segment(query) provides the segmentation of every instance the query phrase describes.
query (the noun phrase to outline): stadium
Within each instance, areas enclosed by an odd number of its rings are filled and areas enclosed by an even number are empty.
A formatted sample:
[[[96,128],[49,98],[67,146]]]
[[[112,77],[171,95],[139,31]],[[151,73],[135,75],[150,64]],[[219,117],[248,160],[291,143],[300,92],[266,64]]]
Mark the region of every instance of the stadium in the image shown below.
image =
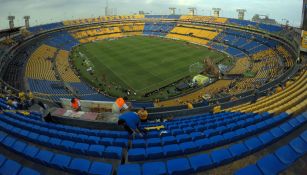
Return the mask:
[[[307,0],[303,1],[302,26],[298,28],[285,24],[278,24],[269,18],[248,20],[244,19],[245,9],[237,9],[238,18],[221,17],[219,8],[213,8],[212,16],[196,15],[196,8],[189,8],[189,14],[176,14],[176,8],[171,7],[169,14],[154,15],[143,11],[129,15],[117,15],[108,13],[108,5],[104,16],[78,19],[71,19],[39,25],[30,26],[30,16],[24,16],[25,24],[16,28],[14,24],[15,16],[8,16],[9,28],[0,30],[0,175],[79,174],[102,175],[151,175],[228,174],[243,175],[306,174],[307,150],[307,72],[306,68],[307,48]],[[140,117],[135,129],[130,126],[130,121],[120,122],[126,113]],[[118,99],[124,99],[123,105],[119,106]],[[114,110],[114,105],[118,105],[119,111]]]

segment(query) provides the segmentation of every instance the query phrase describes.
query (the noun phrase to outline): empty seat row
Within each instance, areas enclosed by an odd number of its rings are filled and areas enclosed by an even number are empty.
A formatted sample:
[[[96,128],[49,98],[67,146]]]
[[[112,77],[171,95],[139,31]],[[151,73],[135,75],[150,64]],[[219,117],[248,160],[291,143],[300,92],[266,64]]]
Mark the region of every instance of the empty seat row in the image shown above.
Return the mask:
[[[238,139],[246,136],[250,134],[255,132],[257,128],[266,128],[279,122],[287,118],[287,116],[285,113],[278,116],[279,117],[270,118],[266,115],[262,116],[258,115],[250,120],[244,120],[231,125],[224,126],[218,127],[214,129],[205,130],[204,132],[198,132],[198,131],[187,134],[181,134],[176,136],[172,136],[171,133],[164,133],[163,136],[153,137],[148,138],[148,135],[146,138],[148,139],[138,137],[138,139],[132,140],[131,144],[132,148],[143,148],[153,146],[163,146],[173,144],[179,144],[192,141],[197,142],[204,139],[211,141],[213,146],[219,145],[224,143]],[[249,129],[249,131],[246,130]]]
[[[289,117],[283,114],[278,116],[266,120],[262,122],[264,123],[259,125],[257,124],[252,127],[248,127],[229,132],[222,135],[218,135],[208,138],[201,138],[193,141],[190,139],[182,142],[177,145],[175,141],[167,140],[168,145],[165,142],[163,146],[157,144],[153,146],[146,147],[145,145],[138,145],[138,148],[133,148],[128,151],[128,161],[139,161],[169,157],[174,156],[180,156],[209,149],[218,146],[238,140],[256,133],[260,132],[264,129],[269,128],[284,120]],[[277,127],[272,130],[272,134],[278,135],[281,130]],[[256,139],[247,142],[247,143],[251,142],[251,148],[253,143],[259,141]],[[291,123],[296,123],[296,120],[291,121]],[[150,144],[152,139],[147,140]],[[169,137],[164,137],[163,139]],[[304,120],[301,121],[304,122]]]
[[[235,175],[243,175],[247,174],[262,175],[272,175],[280,173],[288,167],[295,163],[295,161],[306,154],[307,150],[307,130],[304,132],[299,136],[290,141],[289,143],[277,149],[274,153],[270,153],[264,156],[255,163],[257,164],[252,164],[245,167],[235,172]]]
[[[0,115],[0,121],[16,126],[16,128],[20,128],[26,131],[27,131],[39,134],[46,137],[62,139],[63,140],[68,140],[76,142],[81,142],[91,144],[100,144],[110,146],[114,146],[127,147],[128,145],[128,139],[124,138],[112,138],[104,137],[92,136],[88,136],[83,134],[79,134],[69,133],[61,131],[58,131],[54,129],[50,129],[42,127],[37,126],[33,126],[33,125],[28,123],[19,121],[15,119],[9,117],[5,115]]]
[[[257,136],[252,137],[240,143],[235,144],[225,148],[220,148],[209,153],[204,153],[191,156],[187,157],[183,157],[172,159],[167,159],[167,157],[165,161],[147,162],[138,164],[130,164],[120,165],[118,168],[118,175],[132,175],[167,174],[171,175],[176,174],[190,174],[199,172],[216,167],[220,166],[248,155],[253,153],[278,140],[290,133],[307,122],[307,114],[305,113],[289,120],[281,125],[271,129],[262,133]],[[300,143],[296,143],[301,150],[302,145],[300,141]],[[306,148],[303,144],[305,151],[306,153]]]
[[[34,132],[30,132],[26,130],[21,129],[15,126],[0,121],[0,130],[1,130],[5,131],[14,135],[38,144],[44,145],[53,148],[61,150],[68,152],[93,156],[113,159],[117,159],[121,160],[122,158],[123,149],[122,147],[110,146],[105,146],[98,143],[96,144],[92,144],[77,142],[72,141],[68,140],[59,139],[54,137],[49,137],[45,135],[39,134]]]
[[[33,120],[19,113],[7,112],[5,112],[5,115],[7,115],[18,120],[22,121],[27,122],[33,125],[33,127],[38,126],[42,127],[42,128],[59,130],[60,131],[73,133],[78,134],[82,134],[90,136],[108,137],[115,138],[128,138],[128,132],[124,131],[115,131],[99,130],[83,128],[65,125],[50,123],[45,123],[47,122]]]
[[[111,175],[113,172],[113,167],[111,164],[100,162],[92,161],[83,158],[73,157],[63,154],[57,153],[47,150],[40,148],[17,139],[15,137],[9,136],[5,132],[0,132],[0,142],[2,146],[9,150],[21,155],[29,160],[36,162],[48,167],[53,168],[60,170],[78,174],[96,174],[94,175],[100,174]],[[1,172],[1,167],[0,170]]]
[[[13,160],[8,159],[8,158],[1,154],[0,155],[0,174],[3,175],[39,175],[41,174],[37,171],[27,167],[22,166],[21,164]]]

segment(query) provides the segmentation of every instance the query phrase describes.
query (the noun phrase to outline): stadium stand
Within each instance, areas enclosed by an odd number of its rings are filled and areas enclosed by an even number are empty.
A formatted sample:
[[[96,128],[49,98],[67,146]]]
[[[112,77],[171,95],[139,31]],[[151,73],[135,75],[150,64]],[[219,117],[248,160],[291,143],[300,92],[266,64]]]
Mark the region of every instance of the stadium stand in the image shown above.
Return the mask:
[[[63,27],[63,24],[60,22],[56,23],[53,23],[41,25],[32,27],[31,26],[28,30],[33,33],[37,33],[42,32],[48,30],[50,30]]]
[[[150,22],[146,22],[144,28],[144,35],[149,35],[164,36],[176,26],[176,23],[160,23],[162,22],[156,23]]]
[[[28,78],[44,80],[56,80],[56,78],[54,70],[52,63],[54,60],[57,50],[55,47],[53,47],[43,44],[33,53],[29,59],[28,63],[27,63],[25,76]]]
[[[180,20],[186,21],[201,22],[216,23],[223,23],[227,22],[227,18],[218,18],[211,16],[194,16],[188,15],[190,16],[182,16],[181,15]]]
[[[67,20],[62,23],[67,26],[68,25],[74,25],[83,24],[99,22],[105,22],[115,20],[131,20],[140,19],[144,18],[144,15],[133,15],[129,16],[111,16],[95,18],[82,19],[76,20]]]
[[[67,51],[71,51],[72,47],[73,47],[79,44],[79,42],[66,31],[61,31],[63,32],[57,32],[50,35],[48,39],[45,40],[45,44],[55,47],[59,49],[65,50]]]
[[[68,52],[64,50],[60,50],[57,55],[56,58],[56,66],[58,71],[60,75],[62,80],[65,82],[80,82],[80,80],[76,74],[73,71],[70,66],[70,64],[68,60],[69,52]]]
[[[31,91],[34,92],[45,94],[52,94],[56,95],[57,94],[59,95],[64,94],[68,94],[68,93],[65,89],[63,85],[63,82],[59,81],[44,80],[34,79],[28,78],[28,81]]]
[[[250,63],[248,58],[246,56],[245,58],[241,58],[236,60],[236,64],[235,65],[228,73],[229,74],[241,74],[245,72],[250,66]]]
[[[234,79],[220,79],[211,84],[179,97],[155,103],[155,109],[151,102],[132,102],[135,111],[140,107],[149,107],[149,119],[152,114],[159,115],[158,120],[142,123],[140,128],[164,126],[164,129],[149,131],[143,136],[131,136],[125,131],[91,129],[55,123],[45,122],[41,114],[30,110],[20,111],[12,104],[11,99],[14,94],[0,84],[0,145],[1,149],[0,160],[0,174],[32,175],[45,174],[103,174],[110,175],[189,174],[206,173],[211,174],[211,170],[232,164],[258,153],[271,146],[276,149],[260,157],[253,157],[255,162],[233,167],[236,175],[247,174],[278,174],[297,163],[297,160],[305,156],[307,151],[307,133],[306,129],[307,119],[307,76],[306,65],[298,65],[294,62],[292,49],[276,39],[268,36],[272,33],[276,34],[286,29],[279,26],[260,24],[251,21],[203,16],[157,15],[133,15],[129,16],[113,16],[72,20],[32,27],[28,30],[33,34],[47,31],[46,37],[30,42],[28,47],[16,48],[11,57],[5,57],[4,61],[12,59],[4,70],[0,70],[1,75],[6,82],[21,90],[31,90],[36,97],[57,102],[62,98],[70,99],[77,96],[82,100],[99,101],[114,101],[114,98],[101,94],[78,77],[70,67],[69,52],[77,45],[99,40],[138,35],[160,36],[198,44],[227,54],[237,62],[227,74],[239,75]],[[235,104],[228,106],[215,100],[215,96],[225,92],[229,95],[237,95],[238,100],[225,100]],[[6,46],[0,45],[0,57],[12,45],[23,42],[23,38],[9,39]],[[65,29],[59,32],[47,32],[52,29],[81,24],[89,24],[71,30]],[[214,100],[202,104],[205,95],[210,95]],[[186,102],[193,103],[195,109],[185,109]],[[254,32],[258,30],[265,31],[265,35]],[[258,87],[261,94],[266,96],[257,96]],[[182,111],[184,115],[172,115]],[[219,112],[214,111],[214,107],[219,107]],[[250,33],[249,29],[257,29]],[[253,92],[248,92],[256,88]]]
[[[252,104],[245,104],[234,107],[229,109],[231,111],[255,111],[260,112],[267,111],[271,113],[279,113],[286,110],[291,108],[300,103],[302,103],[302,106],[298,107],[298,109],[302,109],[306,104],[306,74],[307,72],[305,71],[296,82],[292,84],[284,90],[275,94],[271,96],[265,97],[257,101],[256,103]],[[295,111],[287,111],[291,114]]]

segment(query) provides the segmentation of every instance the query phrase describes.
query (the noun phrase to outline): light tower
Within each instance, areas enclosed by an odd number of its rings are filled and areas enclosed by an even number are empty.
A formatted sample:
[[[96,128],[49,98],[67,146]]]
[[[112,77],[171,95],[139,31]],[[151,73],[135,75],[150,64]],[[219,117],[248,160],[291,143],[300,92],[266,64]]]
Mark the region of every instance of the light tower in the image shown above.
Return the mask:
[[[170,15],[175,15],[176,8],[172,7],[169,8],[170,12]]]
[[[30,27],[29,22],[30,16],[24,16],[25,23],[25,27],[28,29]]]
[[[10,29],[13,29],[14,27],[14,22],[15,16],[8,16],[9,24]]]
[[[220,14],[221,8],[212,8],[213,12],[213,16],[218,18]]]
[[[196,8],[194,7],[188,8],[189,10],[189,15],[194,16],[196,13]]]
[[[109,13],[107,12],[109,11],[108,6],[108,0],[106,0],[105,14],[105,16],[108,16]]]
[[[235,10],[238,12],[238,19],[240,20],[244,20],[244,16],[246,11],[246,9],[239,9]]]

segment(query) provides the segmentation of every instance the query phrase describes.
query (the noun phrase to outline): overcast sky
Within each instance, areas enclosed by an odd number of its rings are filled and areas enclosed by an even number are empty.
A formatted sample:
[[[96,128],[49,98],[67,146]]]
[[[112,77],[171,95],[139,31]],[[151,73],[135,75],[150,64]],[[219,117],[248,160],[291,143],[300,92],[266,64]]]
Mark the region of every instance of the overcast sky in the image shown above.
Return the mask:
[[[154,14],[168,14],[169,12],[168,8],[173,7],[177,8],[177,13],[183,14],[187,14],[189,7],[197,7],[197,15],[211,15],[212,7],[222,8],[221,15],[222,17],[237,18],[236,8],[243,8],[247,10],[246,19],[251,19],[254,14],[270,15],[270,17],[278,20],[278,22],[285,23],[284,19],[288,19],[290,21],[290,25],[299,26],[301,25],[302,8],[303,0],[109,0],[109,8],[116,8],[117,14],[120,15],[124,15],[136,13],[140,10]],[[16,16],[15,25],[19,26],[24,24],[23,16],[27,15],[31,16],[30,24],[31,26],[39,24],[61,21],[65,19],[74,19],[90,17],[103,16],[104,14],[104,8],[106,5],[106,0],[0,0],[0,29],[8,28],[7,16],[12,15]]]

